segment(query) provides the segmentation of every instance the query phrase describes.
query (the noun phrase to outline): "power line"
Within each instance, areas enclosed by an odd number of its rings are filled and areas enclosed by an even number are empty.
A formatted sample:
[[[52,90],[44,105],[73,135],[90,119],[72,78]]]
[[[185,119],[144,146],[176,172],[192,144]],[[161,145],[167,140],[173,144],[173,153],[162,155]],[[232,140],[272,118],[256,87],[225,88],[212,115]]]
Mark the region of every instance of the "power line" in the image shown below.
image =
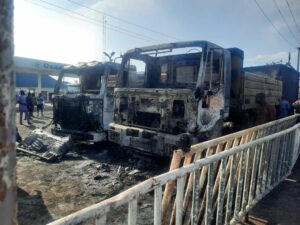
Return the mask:
[[[48,10],[53,11],[60,14],[74,18],[78,20],[86,22],[97,26],[101,25],[102,27],[103,23],[104,22],[93,20],[91,21],[90,17],[87,21],[87,19],[80,18],[84,15],[78,14],[76,14],[81,16],[79,17],[75,16],[71,14],[67,14],[61,11],[57,10],[56,10],[53,8],[48,7],[44,5],[38,4],[40,3],[33,2],[29,0],[25,0],[28,1],[30,3],[43,8]],[[144,41],[149,42],[149,40],[143,39],[135,36],[129,33],[125,33],[116,29],[110,28],[108,29],[118,32],[123,33],[127,35]],[[71,12],[72,14],[72,11]]]
[[[55,4],[49,2],[44,0],[37,0],[44,3],[60,9],[70,12],[74,14],[76,14],[89,19],[98,22],[103,23],[103,21],[99,21],[87,16],[74,11],[68,9]],[[148,39],[154,42],[160,42],[159,40],[152,38],[148,36],[144,35],[134,32],[130,31],[130,30],[113,25],[106,22],[106,26],[107,25],[116,29],[117,29],[121,30],[125,32],[129,32],[137,36]]]
[[[299,32],[300,32],[300,27],[297,22],[294,15],[293,11],[292,11],[289,3],[288,0],[285,0],[289,10],[292,16],[294,22]]]
[[[181,40],[176,37],[172,36],[159,31],[154,30],[138,24],[132,22],[118,17],[107,13],[99,10],[94,9],[78,2],[71,0],[67,0],[70,2],[77,5],[90,10],[101,14],[115,19],[123,22],[140,28],[151,32],[154,33],[170,38],[175,40],[179,41]]]
[[[295,36],[292,30],[287,22],[280,9],[277,2],[275,1],[277,0],[273,0],[274,3],[282,19],[286,25],[289,31],[292,35],[296,42],[298,43],[297,37]]]
[[[94,22],[86,19],[80,18],[76,16],[69,14],[64,13],[58,10],[56,10],[52,8],[33,2],[28,1],[30,0],[26,0],[30,3],[38,6],[51,11],[67,16],[74,18],[78,20],[86,22],[97,26],[101,26],[102,24],[103,23]],[[147,43],[148,43],[151,41],[138,37],[135,36],[130,33],[126,33],[112,28],[107,28],[113,31],[125,34],[132,37],[143,41]]]
[[[109,25],[108,29],[121,33],[125,34],[132,37],[139,39],[144,41],[153,43],[159,41],[150,37],[139,34],[131,31],[124,28],[121,28],[110,24],[106,24]],[[83,15],[79,13],[68,9],[43,0],[39,0],[39,1],[61,10],[67,11],[69,13],[75,14],[81,17],[82,17],[89,19],[87,20],[83,20],[83,21],[91,23],[97,25],[103,25],[103,21],[99,21],[87,16]],[[43,5],[38,4],[35,2],[31,2],[30,0],[30,3],[34,4],[47,9],[50,10],[55,11],[53,8],[46,7]],[[79,18],[78,17],[74,17],[74,15],[67,14],[60,11],[56,11],[57,12],[62,14],[65,15],[73,17],[77,19],[79,19]],[[80,19],[81,20],[83,19],[81,18]]]
[[[291,42],[283,36],[277,28],[273,23],[269,17],[267,15],[263,9],[259,4],[257,1],[258,0],[254,0],[254,2],[255,2],[257,6],[265,17],[270,23],[276,31],[281,37],[281,38],[287,42],[290,46],[294,48],[293,44],[291,44]]]
[[[29,0],[24,0],[27,1],[29,3],[40,7],[54,12],[67,16],[74,18],[78,20],[83,21],[94,25],[98,25],[97,26],[101,24],[99,23],[93,22],[89,20],[81,18],[82,17],[78,17],[74,15],[63,13],[63,12],[50,7],[48,7],[39,3],[33,2]]]

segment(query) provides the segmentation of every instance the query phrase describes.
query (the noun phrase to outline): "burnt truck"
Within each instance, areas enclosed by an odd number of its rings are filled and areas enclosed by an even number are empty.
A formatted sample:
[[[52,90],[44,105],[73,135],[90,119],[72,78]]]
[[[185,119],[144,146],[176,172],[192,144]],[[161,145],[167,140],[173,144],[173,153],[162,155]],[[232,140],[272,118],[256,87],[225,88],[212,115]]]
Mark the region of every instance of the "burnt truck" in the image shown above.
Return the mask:
[[[70,135],[71,139],[77,142],[93,143],[102,141],[107,139],[108,124],[112,121],[113,111],[113,90],[116,85],[118,70],[120,65],[112,62],[107,62],[103,63],[94,61],[95,62],[81,63],[75,66],[67,66],[62,69],[54,90],[53,101],[53,121],[55,128],[51,130],[55,134],[61,134]],[[70,79],[76,82],[76,84],[68,85],[64,88],[62,88],[65,79]]]
[[[284,85],[285,80],[276,74],[244,72],[243,67],[244,52],[237,48],[226,49],[207,41],[192,41],[185,42],[171,43],[133,49],[126,52],[123,57],[118,76],[118,83],[114,93],[114,111],[113,118],[114,122],[109,124],[108,133],[109,141],[116,143],[124,147],[132,148],[147,154],[152,154],[162,156],[170,156],[173,150],[177,148],[188,150],[189,146],[200,141],[211,139],[220,136],[225,124],[238,125],[245,123],[252,110],[256,107],[255,98],[256,93],[265,92],[268,103],[275,104],[285,91],[294,91],[296,99],[298,94],[298,84],[291,86]],[[130,70],[131,66],[137,70]]]

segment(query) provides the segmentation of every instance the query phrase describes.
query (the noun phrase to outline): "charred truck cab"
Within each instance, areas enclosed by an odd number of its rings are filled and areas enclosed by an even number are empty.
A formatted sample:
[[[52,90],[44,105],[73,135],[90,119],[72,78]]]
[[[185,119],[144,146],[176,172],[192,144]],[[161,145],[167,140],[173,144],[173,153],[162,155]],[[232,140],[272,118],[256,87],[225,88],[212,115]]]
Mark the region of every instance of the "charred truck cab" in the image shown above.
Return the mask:
[[[223,122],[229,115],[229,103],[231,71],[230,51],[207,41],[191,41],[165,44],[133,49],[127,52],[123,57],[118,76],[118,87],[114,92],[114,122],[110,124],[108,133],[110,141],[119,144],[124,147],[129,147],[146,153],[163,156],[170,156],[175,148],[181,148],[187,151],[191,144],[218,136],[222,130]]]
[[[53,111],[55,128],[53,130],[54,133],[71,135],[71,138],[76,141],[90,143],[99,142],[107,139],[108,124],[112,121],[113,113],[113,90],[116,84],[119,64],[108,62],[103,63],[97,62],[91,62],[89,63],[84,63],[74,66],[70,66],[63,68],[59,76],[57,84],[55,88],[53,100]],[[67,76],[77,80],[77,84],[73,85],[67,85],[66,90],[62,90],[61,88],[63,81]]]

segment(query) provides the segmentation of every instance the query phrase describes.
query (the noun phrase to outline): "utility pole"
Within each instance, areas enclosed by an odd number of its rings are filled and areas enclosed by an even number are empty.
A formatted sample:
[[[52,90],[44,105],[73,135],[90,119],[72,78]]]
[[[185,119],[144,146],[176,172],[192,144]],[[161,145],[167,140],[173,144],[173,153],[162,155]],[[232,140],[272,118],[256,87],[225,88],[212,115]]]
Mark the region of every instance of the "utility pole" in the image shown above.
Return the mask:
[[[107,20],[106,22],[106,17],[104,14],[103,18],[103,22],[102,35],[102,52],[106,52],[106,26]],[[106,56],[102,55],[102,61],[105,61],[105,57]]]
[[[16,162],[15,141],[16,132],[15,117],[15,84],[14,63],[13,54],[14,56],[13,41],[13,0],[1,0],[0,3],[0,67],[0,141],[0,225],[17,225],[16,186],[15,166]]]
[[[300,54],[300,47],[298,47],[298,55],[297,66],[297,70],[299,73],[299,68]]]

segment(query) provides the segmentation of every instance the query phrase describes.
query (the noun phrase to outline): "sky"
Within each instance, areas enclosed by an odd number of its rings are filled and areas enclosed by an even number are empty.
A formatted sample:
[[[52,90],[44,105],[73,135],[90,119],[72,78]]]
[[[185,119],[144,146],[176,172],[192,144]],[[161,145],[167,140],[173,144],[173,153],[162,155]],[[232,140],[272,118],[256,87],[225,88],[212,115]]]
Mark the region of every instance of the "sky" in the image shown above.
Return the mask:
[[[267,20],[253,0],[161,0],[15,0],[14,19],[15,55],[19,56],[71,64],[80,62],[96,60],[100,61],[104,59],[102,52],[104,50],[109,53],[115,51],[117,56],[132,48],[162,43],[181,41],[200,40],[207,40],[225,48],[237,47],[245,51],[244,63],[245,66],[263,65],[268,63],[277,62],[287,63],[289,51],[291,54],[291,63],[296,69],[297,61],[297,47],[300,47],[300,0],[257,0],[266,14],[270,19],[273,25]],[[296,25],[293,19],[288,7],[288,2],[295,17]],[[105,19],[105,37],[103,42],[103,23]],[[279,5],[279,12],[274,1]],[[102,47],[105,41],[105,48]]]

